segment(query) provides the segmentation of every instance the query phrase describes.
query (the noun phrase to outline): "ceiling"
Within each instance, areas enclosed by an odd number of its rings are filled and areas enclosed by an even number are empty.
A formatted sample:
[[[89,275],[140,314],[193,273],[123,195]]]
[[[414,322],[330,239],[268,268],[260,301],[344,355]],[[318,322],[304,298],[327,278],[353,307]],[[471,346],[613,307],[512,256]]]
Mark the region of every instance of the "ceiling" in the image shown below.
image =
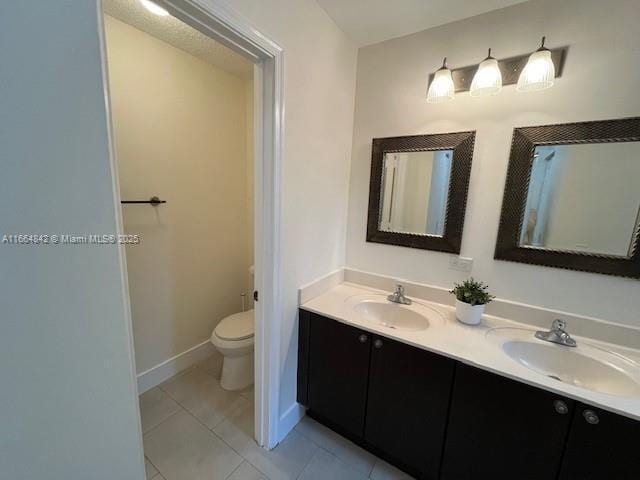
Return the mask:
[[[144,8],[138,0],[103,0],[103,7],[105,13],[159,39],[235,76],[245,79],[252,78],[253,64],[240,55],[218,42],[196,30],[190,26],[171,16],[158,16],[151,13]]]
[[[495,10],[526,1],[527,0],[316,0],[342,30],[359,46],[363,46],[410,34],[430,28]]]

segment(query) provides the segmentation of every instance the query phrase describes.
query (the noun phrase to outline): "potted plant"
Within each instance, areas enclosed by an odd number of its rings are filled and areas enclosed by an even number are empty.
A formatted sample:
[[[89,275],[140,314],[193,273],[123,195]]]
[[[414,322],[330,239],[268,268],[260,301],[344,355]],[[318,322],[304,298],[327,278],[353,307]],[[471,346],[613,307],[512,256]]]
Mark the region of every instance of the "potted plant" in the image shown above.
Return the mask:
[[[488,286],[481,282],[476,281],[472,277],[459,284],[454,284],[454,288],[450,291],[455,295],[456,299],[455,305],[457,319],[463,323],[471,325],[476,325],[480,323],[486,304],[490,303],[495,297],[488,293]]]

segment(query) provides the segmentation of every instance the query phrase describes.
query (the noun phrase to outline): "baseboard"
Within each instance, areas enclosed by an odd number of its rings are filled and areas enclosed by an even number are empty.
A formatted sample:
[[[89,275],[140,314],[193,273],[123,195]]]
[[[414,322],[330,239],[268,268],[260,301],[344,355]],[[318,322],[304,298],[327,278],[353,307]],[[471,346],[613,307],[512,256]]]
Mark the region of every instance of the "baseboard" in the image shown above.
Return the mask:
[[[300,421],[305,416],[306,410],[301,404],[296,402],[287,409],[280,417],[278,429],[278,443],[282,441],[286,436]]]
[[[200,361],[205,359],[215,352],[215,348],[208,339],[203,342],[137,375],[138,390],[138,394],[141,394],[160,384],[185,369]]]

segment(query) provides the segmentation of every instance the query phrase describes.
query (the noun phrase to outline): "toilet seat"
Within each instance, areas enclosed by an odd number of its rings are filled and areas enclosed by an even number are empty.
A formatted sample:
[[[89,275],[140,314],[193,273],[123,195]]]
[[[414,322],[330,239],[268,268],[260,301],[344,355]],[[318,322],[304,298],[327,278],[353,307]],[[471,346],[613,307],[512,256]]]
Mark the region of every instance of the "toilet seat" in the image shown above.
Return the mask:
[[[227,317],[220,321],[214,330],[214,335],[220,339],[230,342],[243,340],[251,338],[254,336],[254,309],[234,314]]]

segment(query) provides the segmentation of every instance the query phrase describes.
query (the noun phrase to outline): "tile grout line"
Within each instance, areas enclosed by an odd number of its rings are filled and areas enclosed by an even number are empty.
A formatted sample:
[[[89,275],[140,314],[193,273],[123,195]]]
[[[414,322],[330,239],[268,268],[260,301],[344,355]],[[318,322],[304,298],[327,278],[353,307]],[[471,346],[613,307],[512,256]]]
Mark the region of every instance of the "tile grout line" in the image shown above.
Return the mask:
[[[209,370],[202,367],[198,364],[196,364],[192,367],[195,369],[199,369],[203,373],[212,378],[219,384],[221,380],[217,375],[215,375]],[[245,388],[244,390],[238,391],[238,395],[250,402],[254,402],[254,398],[249,398],[245,395],[247,388],[255,388],[255,383],[250,386]],[[166,380],[168,381],[172,379]],[[254,395],[251,396],[254,397]],[[176,377],[171,377],[174,378]]]
[[[156,470],[156,475],[149,480],[155,480],[153,479],[159,475],[160,475],[160,471],[156,465],[152,462],[151,461],[145,454],[144,457],[144,459],[150,463]],[[146,479],[146,474],[145,477]],[[164,478],[163,476],[162,478]]]
[[[303,467],[296,477],[296,480],[300,479],[304,472],[307,468],[310,463],[311,463],[312,459],[316,456],[318,451],[321,447],[320,447],[316,445],[316,449],[313,453],[310,458]]]
[[[176,403],[180,409],[175,412],[174,412],[160,422],[156,425],[152,427],[148,430],[145,432],[143,432],[143,437],[148,434],[155,430],[167,421],[177,414],[180,413],[181,410],[185,410],[182,406],[176,402]]]
[[[263,476],[268,480],[270,480],[270,479],[266,473],[262,471],[259,467],[252,463],[250,460],[243,457],[245,461],[255,469]]]
[[[142,435],[143,436],[155,430],[164,423],[170,419],[181,411],[185,412],[199,423],[203,427],[226,445],[242,459],[254,468],[268,480],[270,480],[267,474],[219,435],[213,429],[220,425],[235,413],[246,406],[239,406],[231,411],[228,415],[224,415],[219,422],[211,428],[203,422],[167,391],[165,391],[159,384],[158,388],[181,408]],[[291,429],[314,445],[315,449],[313,453],[296,476],[296,480],[300,478],[313,459],[317,454],[320,449],[333,457],[346,466],[349,465],[332,452],[323,447],[307,435],[300,431],[295,427]],[[159,468],[149,460],[145,454],[145,458],[155,467],[159,474],[150,480],[154,480],[158,475],[165,479]],[[379,459],[376,458],[374,465],[367,476],[370,479],[376,464]],[[227,479],[232,476],[234,472],[240,468],[241,463],[225,478]],[[352,471],[357,471],[357,469],[349,467]],[[255,410],[255,404],[251,407]],[[248,399],[241,397],[246,400],[251,403]],[[180,374],[172,378],[177,378]]]
[[[178,402],[174,399],[181,407],[186,413],[194,419],[211,434],[227,446],[231,450],[235,453],[244,461],[251,463],[248,459],[246,459],[242,453],[238,451],[204,423],[197,417]],[[216,427],[226,420],[226,417],[216,424]],[[234,469],[232,473],[238,468],[242,462]],[[256,469],[258,468],[254,466]],[[262,471],[259,472],[263,473]]]
[[[243,454],[237,450],[212,429],[215,428],[221,424],[237,411],[245,407],[239,406],[231,412],[228,416],[224,416],[213,428],[211,428],[205,424],[184,406],[168,392],[164,390],[160,385],[159,388],[170,398],[174,401],[189,415],[197,421],[203,427],[226,445],[242,459],[251,465],[269,480],[269,478],[266,473],[261,470],[248,459]],[[238,465],[237,469],[241,465]],[[253,406],[254,410],[255,406]],[[170,416],[176,415],[174,414]]]
[[[298,480],[303,473],[311,462],[313,458],[317,455],[319,449],[326,450],[309,437],[296,429],[296,426],[291,430],[294,431],[306,439],[310,442],[316,447],[313,453],[303,467],[298,475],[296,476],[296,480]],[[334,455],[329,452],[331,455]]]
[[[308,440],[324,450],[328,453],[337,458],[342,464],[349,465],[346,461],[342,459],[336,454],[330,451],[324,447],[318,444],[309,436],[302,431],[297,429],[297,424],[293,429]],[[362,474],[367,476],[366,477],[370,479],[376,464],[380,461],[380,458],[372,454],[371,454],[375,459],[372,466],[366,474],[363,471]],[[354,443],[350,440],[342,437],[348,442],[357,447],[362,448],[358,445]],[[358,471],[358,469],[349,467],[354,471]],[[371,453],[367,451],[363,449],[364,452]]]
[[[212,429],[204,425],[211,433],[222,441],[226,445],[235,452],[245,461],[255,469],[263,476],[268,480],[270,480],[269,476],[249,459],[244,456],[241,452],[237,450],[222,437],[219,435]],[[231,416],[242,408],[245,408],[242,406],[240,406],[235,409],[226,417],[221,420],[214,428],[220,425]],[[255,405],[253,405],[253,409],[255,410]],[[258,445],[259,448],[264,448],[262,447]],[[255,442],[254,438],[251,440]]]
[[[187,371],[198,368],[196,364],[194,366],[178,374],[159,385],[156,387],[160,390],[178,405],[181,410],[185,412],[199,423],[203,427],[226,445],[243,460],[246,461],[268,478],[267,476],[247,459],[238,451],[204,423],[181,403],[161,386],[180,376]],[[222,416],[222,419],[212,428],[216,427],[228,419],[228,417],[243,407],[239,406],[230,413],[229,416]],[[162,424],[178,413],[180,413],[180,410],[171,414],[171,415],[148,431],[147,433],[149,433],[157,428]],[[203,372],[214,379],[216,378],[206,372]],[[230,475],[241,465],[242,461],[233,471]],[[154,465],[160,474],[162,472]]]
[[[316,444],[318,448],[318,450],[322,450],[336,459],[339,463],[343,465],[349,470],[353,472],[362,475],[367,477],[365,478],[371,478],[371,474],[373,471],[373,466],[367,474],[357,469],[352,466],[347,462],[334,453],[328,450],[324,447]],[[305,467],[310,463],[312,458],[318,453],[314,451],[314,454]],[[310,438],[305,436],[309,440],[314,443]],[[374,465],[378,460],[377,456]]]
[[[268,480],[270,480],[269,476],[250,460],[237,450],[213,430],[231,417],[238,411],[246,406],[241,405],[234,409],[227,415],[223,415],[220,421],[211,428],[204,423],[179,401],[163,388],[163,385],[167,384],[191,370],[197,369],[218,382],[220,380],[197,364],[179,373],[156,387],[160,390],[178,405],[180,409],[152,428],[144,434],[149,433],[157,428],[182,410],[197,421],[203,427],[226,445],[242,459],[254,468],[263,476]],[[317,453],[319,449],[321,449],[333,456],[337,458],[334,454],[328,451],[319,445],[309,437],[294,428],[297,433],[314,445],[315,449],[309,459],[302,468],[295,478],[299,478]],[[240,393],[239,396],[248,402],[255,411],[255,405]],[[227,479],[241,466],[241,462],[229,475]],[[154,465],[160,475],[163,473]],[[254,437],[251,441],[255,442]]]
[[[367,473],[367,478],[371,478],[371,474],[372,475],[376,465],[378,463],[379,459],[376,455],[375,461],[374,461],[372,466],[368,474]]]
[[[173,417],[182,411],[188,412],[177,402],[175,403],[181,408],[170,415],[165,419],[149,430],[145,433],[143,433],[143,454],[144,452],[144,436],[152,432]],[[159,476],[162,480],[166,480],[160,469],[148,458],[146,454],[144,454],[144,458],[151,464],[152,464],[158,473],[153,477],[149,480],[156,480]]]
[[[300,473],[296,479],[299,479],[311,462],[315,457],[318,453],[321,450],[337,460],[337,461],[345,466],[349,471],[357,472],[357,469],[350,467],[347,462],[341,459],[336,455],[332,452],[314,442],[313,440],[303,434],[300,434],[316,445],[316,450],[309,460],[305,465]],[[371,477],[366,477],[369,478]]]
[[[240,462],[240,463],[233,471],[229,473],[229,475],[225,477],[225,480],[228,480],[241,466],[243,462]],[[241,455],[241,459],[242,457],[244,462],[245,461],[244,459]]]
[[[348,464],[342,460],[336,455],[317,443],[317,442],[307,435],[306,435],[295,427],[291,430],[294,431],[299,435],[303,437],[315,446],[315,450],[303,467],[300,472],[296,477],[296,480],[298,480],[312,461],[314,457],[318,454],[319,450],[322,450],[336,459],[343,464],[346,465]],[[356,470],[350,467],[350,470],[356,471]]]

